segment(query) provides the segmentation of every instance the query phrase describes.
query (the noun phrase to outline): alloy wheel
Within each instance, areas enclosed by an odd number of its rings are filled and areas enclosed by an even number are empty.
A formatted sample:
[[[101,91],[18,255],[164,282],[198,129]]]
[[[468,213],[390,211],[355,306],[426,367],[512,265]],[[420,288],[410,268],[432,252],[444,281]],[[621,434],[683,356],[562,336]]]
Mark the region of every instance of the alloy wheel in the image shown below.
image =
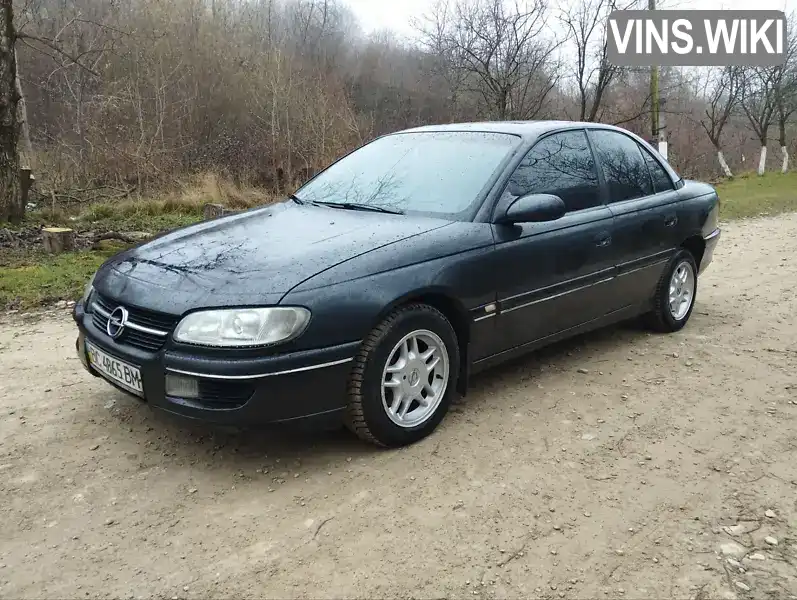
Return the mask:
[[[683,261],[676,266],[671,277],[669,287],[669,308],[672,318],[677,321],[681,321],[688,314],[694,300],[696,279],[692,266],[688,261]]]
[[[439,406],[446,392],[449,378],[450,361],[448,352],[444,342],[437,334],[428,330],[417,330],[406,335],[398,342],[390,353],[382,375],[382,404],[387,415],[393,423],[403,428],[412,428],[421,425],[432,417]]]

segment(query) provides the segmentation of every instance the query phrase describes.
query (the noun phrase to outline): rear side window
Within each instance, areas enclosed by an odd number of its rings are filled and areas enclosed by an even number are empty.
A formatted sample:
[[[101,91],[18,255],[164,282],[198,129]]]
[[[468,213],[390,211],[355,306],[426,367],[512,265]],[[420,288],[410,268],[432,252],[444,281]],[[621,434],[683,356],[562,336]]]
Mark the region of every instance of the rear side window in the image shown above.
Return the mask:
[[[666,171],[647,149],[640,145],[640,148],[646,161],[653,184],[654,193],[659,193],[674,189],[672,181]]]
[[[629,137],[617,132],[605,130],[590,131],[590,137],[601,165],[609,193],[609,202],[614,203],[639,198],[653,194],[653,186],[647,163],[644,158],[638,143]]]
[[[601,204],[596,166],[584,132],[579,130],[557,133],[544,138],[529,151],[510,179],[508,191],[515,196],[536,193],[554,194],[562,198],[569,212],[590,208]]]

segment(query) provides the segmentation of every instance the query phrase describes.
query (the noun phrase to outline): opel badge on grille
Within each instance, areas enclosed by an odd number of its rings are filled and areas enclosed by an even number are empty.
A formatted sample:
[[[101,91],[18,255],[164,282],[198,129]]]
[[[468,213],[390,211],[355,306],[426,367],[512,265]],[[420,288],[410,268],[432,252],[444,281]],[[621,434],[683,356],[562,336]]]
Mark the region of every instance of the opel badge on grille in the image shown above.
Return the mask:
[[[108,318],[106,329],[109,336],[116,339],[122,334],[127,323],[128,317],[128,312],[126,308],[119,306],[111,312]]]

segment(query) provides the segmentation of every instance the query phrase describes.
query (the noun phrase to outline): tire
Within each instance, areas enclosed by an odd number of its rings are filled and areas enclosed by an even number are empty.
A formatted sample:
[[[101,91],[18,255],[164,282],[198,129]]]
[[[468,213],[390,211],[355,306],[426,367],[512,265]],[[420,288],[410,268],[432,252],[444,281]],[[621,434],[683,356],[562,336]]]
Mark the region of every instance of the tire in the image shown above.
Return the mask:
[[[345,420],[347,427],[361,439],[382,447],[399,447],[412,444],[430,435],[444,418],[456,391],[460,367],[460,354],[457,336],[449,321],[441,312],[427,305],[414,303],[397,309],[391,313],[365,338],[355,359],[348,386],[348,401]],[[437,349],[425,360],[433,346]],[[434,365],[432,373],[426,373],[430,365]],[[417,345],[412,345],[412,339],[417,340]]]
[[[657,285],[653,302],[653,310],[645,315],[645,323],[652,330],[663,333],[671,333],[679,331],[686,325],[693,311],[696,299],[698,283],[697,278],[697,267],[693,254],[687,250],[681,249],[670,261]],[[670,298],[671,291],[679,292],[677,285],[671,290],[674,274],[688,272],[688,280],[681,289],[689,292],[688,306],[685,302],[685,297],[681,295],[681,301],[678,311],[671,307]]]

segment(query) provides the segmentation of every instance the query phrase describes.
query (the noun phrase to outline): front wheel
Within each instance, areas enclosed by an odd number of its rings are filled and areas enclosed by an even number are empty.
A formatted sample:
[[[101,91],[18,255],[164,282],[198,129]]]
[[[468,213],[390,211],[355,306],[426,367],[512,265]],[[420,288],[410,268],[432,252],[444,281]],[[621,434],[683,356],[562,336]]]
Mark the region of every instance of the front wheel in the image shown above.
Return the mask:
[[[396,447],[411,444],[431,434],[444,417],[455,393],[460,364],[459,344],[454,329],[444,315],[432,307],[422,304],[412,304],[398,309],[386,317],[364,340],[353,367],[348,390],[347,426],[362,439],[384,447]]]
[[[693,311],[697,292],[697,269],[694,257],[688,250],[682,249],[672,259],[665,270],[657,286],[653,302],[653,310],[646,315],[646,321],[648,326],[656,331],[667,333],[679,331],[686,325]]]

